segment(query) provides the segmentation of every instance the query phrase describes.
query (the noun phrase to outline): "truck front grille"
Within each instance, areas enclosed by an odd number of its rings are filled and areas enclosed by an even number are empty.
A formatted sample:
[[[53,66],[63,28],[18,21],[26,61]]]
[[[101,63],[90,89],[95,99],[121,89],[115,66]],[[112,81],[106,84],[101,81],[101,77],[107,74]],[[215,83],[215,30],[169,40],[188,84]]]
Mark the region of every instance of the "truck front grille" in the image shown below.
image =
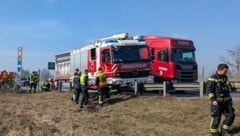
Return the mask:
[[[131,72],[121,72],[120,74],[120,78],[130,78],[143,77],[147,77],[149,75],[149,71],[133,71]]]

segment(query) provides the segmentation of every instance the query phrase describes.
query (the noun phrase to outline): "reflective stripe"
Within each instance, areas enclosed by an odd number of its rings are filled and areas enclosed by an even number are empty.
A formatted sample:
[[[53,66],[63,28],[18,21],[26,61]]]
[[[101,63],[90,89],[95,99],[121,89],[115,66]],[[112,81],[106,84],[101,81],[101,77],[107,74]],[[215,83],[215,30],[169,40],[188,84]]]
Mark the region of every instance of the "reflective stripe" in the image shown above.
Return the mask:
[[[208,78],[208,81],[218,82],[222,82],[222,79],[210,78]]]
[[[226,130],[229,130],[230,128],[231,127],[225,124],[223,124],[222,128]]]
[[[103,101],[101,100],[101,96],[99,96],[99,104],[103,104]]]
[[[227,101],[231,99],[231,97],[226,97],[224,98],[217,98],[217,101],[223,102],[221,101]]]
[[[214,93],[210,93],[209,92],[208,97],[211,98],[215,97]]]
[[[213,133],[218,133],[218,130],[216,129],[210,129],[210,132]]]
[[[227,81],[227,84],[229,88],[235,88],[235,87],[234,83]]]
[[[209,81],[215,81],[215,78],[208,78]]]
[[[76,95],[74,93],[72,97],[75,102],[76,99]]]
[[[213,133],[218,133],[218,129],[216,128],[211,128],[211,127],[213,123],[214,118],[212,116],[210,123],[210,132]]]

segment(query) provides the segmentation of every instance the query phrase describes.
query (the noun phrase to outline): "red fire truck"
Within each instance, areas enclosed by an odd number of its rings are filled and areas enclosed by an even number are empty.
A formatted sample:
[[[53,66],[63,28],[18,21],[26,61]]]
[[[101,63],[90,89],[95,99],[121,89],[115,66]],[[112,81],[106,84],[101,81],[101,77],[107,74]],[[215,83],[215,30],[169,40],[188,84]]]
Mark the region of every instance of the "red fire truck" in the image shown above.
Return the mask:
[[[155,82],[167,81],[171,81],[174,80],[178,82],[194,82],[197,80],[198,76],[198,67],[195,56],[195,50],[194,44],[192,40],[167,37],[154,36],[148,35],[150,36],[144,36],[144,38],[147,42],[150,48],[152,56],[152,74],[153,72]]]
[[[152,71],[151,54],[148,46],[143,38],[144,37],[132,36],[131,37],[126,33],[122,34],[118,34],[110,37],[100,39],[90,44],[75,50],[72,50],[70,54],[70,72],[72,76],[76,68],[79,68],[82,72],[84,69],[88,69],[89,73],[88,73],[90,81],[89,80],[90,85],[95,83],[95,78],[98,68],[102,67],[105,73],[107,73],[109,86],[113,89],[119,89],[127,87],[132,87],[135,81],[140,82],[153,83],[154,81],[153,75],[151,73]]]

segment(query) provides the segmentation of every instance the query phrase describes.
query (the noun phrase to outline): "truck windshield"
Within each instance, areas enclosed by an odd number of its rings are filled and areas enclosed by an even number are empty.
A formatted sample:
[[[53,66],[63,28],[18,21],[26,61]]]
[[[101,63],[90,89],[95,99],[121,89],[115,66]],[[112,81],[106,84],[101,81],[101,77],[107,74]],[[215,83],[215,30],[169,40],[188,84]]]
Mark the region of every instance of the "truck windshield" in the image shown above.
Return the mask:
[[[147,45],[132,45],[130,46],[118,46],[112,47],[112,51],[113,63],[117,63],[130,62],[147,62],[151,61],[150,56],[150,54],[149,49]]]
[[[171,52],[171,61],[176,62],[182,61],[185,62],[196,62],[195,55],[195,50],[191,49],[181,49],[177,48],[179,49],[172,49]]]

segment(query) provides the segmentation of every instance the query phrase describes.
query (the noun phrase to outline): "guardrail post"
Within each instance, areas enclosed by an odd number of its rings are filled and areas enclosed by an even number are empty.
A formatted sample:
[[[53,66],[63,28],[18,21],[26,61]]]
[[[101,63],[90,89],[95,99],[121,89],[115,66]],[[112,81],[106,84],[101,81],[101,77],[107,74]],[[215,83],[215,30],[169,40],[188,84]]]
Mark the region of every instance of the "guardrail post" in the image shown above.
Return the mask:
[[[72,82],[68,82],[70,83],[70,93],[72,90]]]
[[[167,90],[167,82],[165,80],[163,83],[163,98],[165,98]]]
[[[199,90],[200,88],[200,98],[203,98],[204,90],[204,81],[200,81],[199,86],[200,84]]]
[[[135,97],[137,95],[138,89],[138,84],[136,80],[135,80],[134,84],[135,92]]]

